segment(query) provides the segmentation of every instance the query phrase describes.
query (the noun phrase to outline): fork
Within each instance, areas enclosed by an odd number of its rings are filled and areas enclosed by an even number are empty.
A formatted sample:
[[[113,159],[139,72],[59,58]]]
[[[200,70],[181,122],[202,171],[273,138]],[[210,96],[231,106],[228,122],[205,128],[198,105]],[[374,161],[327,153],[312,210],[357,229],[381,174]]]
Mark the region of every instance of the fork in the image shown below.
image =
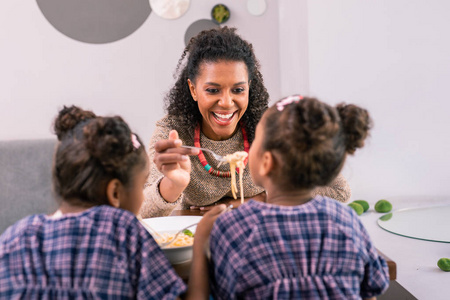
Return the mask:
[[[211,153],[214,158],[218,161],[220,162],[218,166],[219,167],[222,163],[226,163],[227,161],[225,157],[217,154],[214,152],[208,149],[199,147],[190,146],[182,145],[181,147],[185,148],[194,149],[198,149],[202,151],[205,151]]]
[[[192,224],[183,228],[179,230],[171,240],[167,242],[159,244],[160,248],[164,248],[168,246],[174,242],[178,236],[180,234],[187,229],[194,226],[199,224],[199,222]],[[155,233],[160,237],[163,237],[158,233],[152,228],[147,224],[144,223],[146,222],[142,222],[144,226],[144,227],[148,227]],[[229,205],[225,211],[226,212],[230,211],[233,207],[233,205]]]
[[[183,228],[177,232],[173,238],[169,241],[164,243],[160,243],[159,246],[162,248],[164,248],[168,246],[174,242],[178,236],[180,234],[187,229],[196,225],[198,225],[198,221],[197,223],[192,224]]]

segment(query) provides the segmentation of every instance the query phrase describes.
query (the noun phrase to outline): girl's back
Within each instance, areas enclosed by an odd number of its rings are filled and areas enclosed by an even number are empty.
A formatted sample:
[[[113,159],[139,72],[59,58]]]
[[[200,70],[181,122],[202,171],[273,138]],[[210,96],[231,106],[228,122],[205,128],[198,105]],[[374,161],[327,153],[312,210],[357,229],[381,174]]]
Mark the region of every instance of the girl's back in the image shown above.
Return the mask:
[[[90,299],[151,297],[162,299],[176,298],[185,288],[184,284],[176,275],[156,243],[131,212],[104,205],[94,207],[79,213],[65,214],[59,217],[52,217],[44,215],[35,215],[25,218],[8,229],[0,238],[0,298],[12,299],[16,298],[63,299]]]
[[[387,265],[378,255],[358,217],[351,209],[338,203],[334,200],[318,196],[305,204],[297,206],[280,206],[252,201],[234,211],[219,217],[211,234],[212,287],[214,296],[218,299],[232,299],[236,298],[259,299],[355,299],[380,294],[387,286],[385,275],[387,271]]]

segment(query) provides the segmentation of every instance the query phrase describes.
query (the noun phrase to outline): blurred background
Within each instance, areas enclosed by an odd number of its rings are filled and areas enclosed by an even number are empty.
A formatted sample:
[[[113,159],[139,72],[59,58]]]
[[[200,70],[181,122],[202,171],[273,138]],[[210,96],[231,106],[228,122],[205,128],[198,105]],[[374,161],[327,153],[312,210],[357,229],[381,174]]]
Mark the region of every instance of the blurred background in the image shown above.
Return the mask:
[[[450,196],[450,158],[449,117],[450,105],[448,89],[450,82],[450,2],[443,0],[382,0],[369,2],[356,0],[261,0],[224,0],[217,3],[206,0],[168,1],[188,6],[176,17],[155,12],[159,1],[138,0],[128,1],[95,1],[97,8],[85,7],[95,2],[84,0],[2,0],[0,6],[0,140],[55,138],[51,130],[53,118],[63,105],[78,105],[102,115],[120,114],[148,144],[156,121],[164,116],[163,97],[174,82],[173,75],[188,36],[203,26],[217,26],[211,20],[211,10],[215,4],[222,3],[230,10],[230,19],[221,25],[234,26],[242,36],[253,44],[272,102],[286,95],[297,93],[316,97],[331,104],[344,101],[364,106],[372,114],[375,126],[366,147],[349,158],[343,171],[353,190],[353,199],[377,200],[400,196]],[[94,16],[107,31],[97,30],[89,20]]]

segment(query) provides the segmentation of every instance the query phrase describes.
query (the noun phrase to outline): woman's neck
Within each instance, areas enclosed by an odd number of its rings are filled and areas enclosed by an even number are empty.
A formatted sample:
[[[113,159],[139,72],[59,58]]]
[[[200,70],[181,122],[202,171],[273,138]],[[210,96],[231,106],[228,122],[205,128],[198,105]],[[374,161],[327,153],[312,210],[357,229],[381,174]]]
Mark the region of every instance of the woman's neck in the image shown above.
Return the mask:
[[[295,206],[307,203],[312,199],[312,190],[295,190],[287,191],[280,189],[266,189],[267,196],[266,198],[266,202],[272,204],[284,206]]]

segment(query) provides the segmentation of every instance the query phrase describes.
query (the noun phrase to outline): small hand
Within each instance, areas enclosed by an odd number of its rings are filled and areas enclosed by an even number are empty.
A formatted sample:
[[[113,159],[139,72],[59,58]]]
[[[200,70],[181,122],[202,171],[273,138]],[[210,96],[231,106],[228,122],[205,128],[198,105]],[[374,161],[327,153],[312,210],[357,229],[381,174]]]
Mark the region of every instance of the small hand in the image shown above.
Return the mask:
[[[204,248],[205,244],[208,239],[214,223],[221,214],[227,210],[227,208],[224,204],[220,204],[212,207],[208,212],[203,215],[203,217],[197,226],[195,233],[194,246]]]

